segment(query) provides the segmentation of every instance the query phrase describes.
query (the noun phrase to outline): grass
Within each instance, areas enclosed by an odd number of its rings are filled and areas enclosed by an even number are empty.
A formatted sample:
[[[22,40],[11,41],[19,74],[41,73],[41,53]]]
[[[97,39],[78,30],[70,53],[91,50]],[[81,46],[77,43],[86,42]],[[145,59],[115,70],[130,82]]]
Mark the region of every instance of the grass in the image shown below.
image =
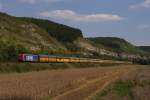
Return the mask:
[[[116,65],[114,64],[102,64],[86,63],[16,63],[18,62],[14,63],[4,62],[3,64],[1,61],[0,66],[0,73],[21,73],[26,72],[37,71],[46,70],[50,70],[55,69],[55,70],[59,69],[74,68],[82,68],[97,67],[107,67]]]
[[[131,90],[134,85],[133,82],[128,80],[129,81],[119,81],[114,84],[113,88],[112,88],[116,95],[120,97],[128,96],[132,97],[132,91]]]
[[[113,94],[120,100],[119,98],[122,98],[126,96],[130,97],[132,99],[133,98],[132,89],[134,86],[134,82],[133,82],[129,80],[125,81],[119,80],[117,81],[111,85],[109,86],[101,92],[98,93],[94,99],[95,100],[104,100],[102,98],[110,94]]]
[[[45,97],[39,100],[51,100],[51,96],[47,96],[49,97]]]
[[[67,67],[64,63],[64,65],[60,64],[52,64],[38,63],[0,63],[0,73],[12,73],[13,72],[20,73],[34,71],[46,70],[55,69],[61,69],[68,68],[68,65]]]

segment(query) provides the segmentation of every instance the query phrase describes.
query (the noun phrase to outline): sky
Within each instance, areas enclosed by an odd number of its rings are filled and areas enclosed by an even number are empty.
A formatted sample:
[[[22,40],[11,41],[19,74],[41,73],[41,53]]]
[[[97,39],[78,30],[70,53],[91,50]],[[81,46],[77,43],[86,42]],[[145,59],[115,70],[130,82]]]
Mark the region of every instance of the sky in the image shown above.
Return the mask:
[[[136,45],[139,46],[141,45],[150,46],[150,0],[0,0],[0,11],[16,16],[25,17],[34,17],[52,20],[53,21],[67,25],[77,28],[81,29],[85,37],[118,37],[123,38]]]

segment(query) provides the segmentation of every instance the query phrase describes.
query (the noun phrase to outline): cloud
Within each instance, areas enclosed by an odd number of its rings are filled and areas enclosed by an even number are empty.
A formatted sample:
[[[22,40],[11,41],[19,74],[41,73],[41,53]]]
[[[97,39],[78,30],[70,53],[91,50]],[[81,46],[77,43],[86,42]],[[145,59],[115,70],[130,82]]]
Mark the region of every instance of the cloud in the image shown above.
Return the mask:
[[[132,9],[144,7],[145,8],[150,8],[150,0],[144,0],[143,2],[135,5],[130,5],[129,8],[134,8]]]
[[[47,11],[40,13],[41,16],[46,17],[51,17],[56,18],[69,20],[83,22],[99,22],[114,21],[119,21],[123,19],[124,19],[124,18],[117,15],[107,14],[100,14],[102,13],[94,14],[87,15],[83,14],[79,14],[73,11],[69,10],[55,10],[53,11]]]
[[[34,4],[38,2],[47,2],[52,3],[61,1],[63,0],[18,0],[19,2],[24,3]]]

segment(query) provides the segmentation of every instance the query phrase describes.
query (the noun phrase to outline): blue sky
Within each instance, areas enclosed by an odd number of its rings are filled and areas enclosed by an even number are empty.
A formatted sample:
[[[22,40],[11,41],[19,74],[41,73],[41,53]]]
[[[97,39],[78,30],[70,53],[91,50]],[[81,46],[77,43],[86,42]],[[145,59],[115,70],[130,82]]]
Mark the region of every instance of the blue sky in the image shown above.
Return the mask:
[[[48,19],[54,21],[61,23],[78,28],[80,28],[83,32],[84,36],[89,37],[104,36],[115,37],[119,37],[124,38],[136,45],[149,45],[150,47],[150,0],[0,0],[0,11],[6,12],[12,15],[19,16],[35,17]]]

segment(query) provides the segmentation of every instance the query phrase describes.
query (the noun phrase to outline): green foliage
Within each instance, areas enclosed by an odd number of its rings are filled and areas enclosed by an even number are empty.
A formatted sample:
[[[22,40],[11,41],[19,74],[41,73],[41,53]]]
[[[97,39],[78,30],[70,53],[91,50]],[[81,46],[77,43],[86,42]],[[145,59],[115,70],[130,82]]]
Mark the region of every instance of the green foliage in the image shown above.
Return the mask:
[[[30,18],[20,18],[22,19],[26,21],[27,21],[31,22],[35,24],[43,29],[45,29],[50,35],[51,36],[62,42],[72,42],[79,37],[83,37],[82,34],[81,30],[73,28],[70,27],[65,25],[52,22],[52,21],[40,19]]]

